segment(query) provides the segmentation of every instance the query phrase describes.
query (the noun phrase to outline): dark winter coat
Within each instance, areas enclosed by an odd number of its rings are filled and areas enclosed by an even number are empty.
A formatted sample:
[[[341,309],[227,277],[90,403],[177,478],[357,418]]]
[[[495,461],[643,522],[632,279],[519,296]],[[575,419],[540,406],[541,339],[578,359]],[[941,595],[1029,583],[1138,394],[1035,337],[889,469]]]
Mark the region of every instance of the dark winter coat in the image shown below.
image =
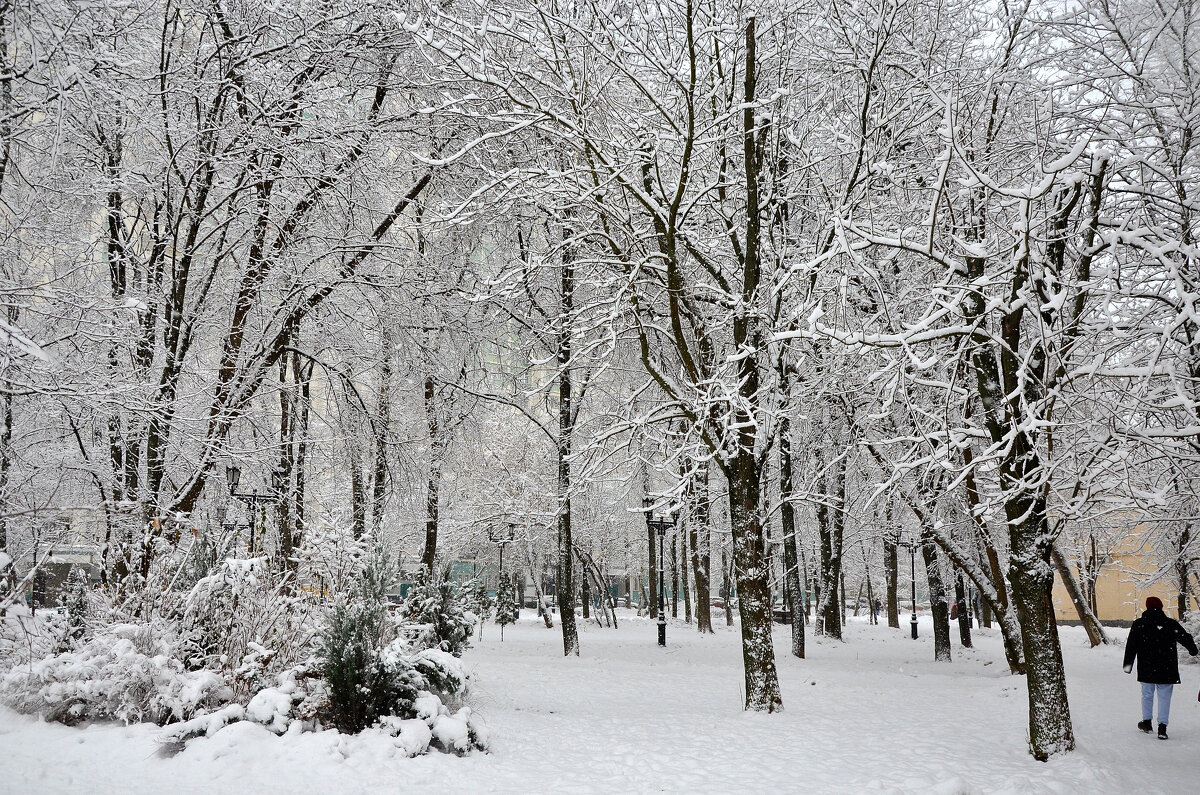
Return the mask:
[[[1197,646],[1191,635],[1176,621],[1166,616],[1162,609],[1147,609],[1140,618],[1133,622],[1126,646],[1123,665],[1127,668],[1137,661],[1137,678],[1139,682],[1155,684],[1180,684],[1176,644],[1182,644],[1192,656],[1198,653]]]

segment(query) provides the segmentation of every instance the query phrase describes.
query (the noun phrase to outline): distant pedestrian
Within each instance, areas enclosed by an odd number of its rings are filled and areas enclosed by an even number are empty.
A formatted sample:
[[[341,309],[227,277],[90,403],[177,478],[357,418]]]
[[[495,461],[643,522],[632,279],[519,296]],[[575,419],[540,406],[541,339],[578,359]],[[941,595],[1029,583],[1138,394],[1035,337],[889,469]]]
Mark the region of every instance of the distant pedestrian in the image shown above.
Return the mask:
[[[873,605],[874,615],[877,620],[882,609],[882,604],[880,599],[876,598]]]
[[[1126,646],[1123,665],[1126,673],[1131,672],[1136,658],[1138,671],[1137,678],[1142,685],[1142,719],[1137,727],[1148,734],[1152,729],[1153,706],[1157,695],[1158,705],[1158,737],[1166,741],[1173,685],[1180,683],[1176,644],[1182,644],[1193,657],[1198,654],[1197,646],[1191,635],[1176,621],[1165,615],[1162,600],[1153,596],[1147,598],[1145,611],[1141,617],[1133,622]]]

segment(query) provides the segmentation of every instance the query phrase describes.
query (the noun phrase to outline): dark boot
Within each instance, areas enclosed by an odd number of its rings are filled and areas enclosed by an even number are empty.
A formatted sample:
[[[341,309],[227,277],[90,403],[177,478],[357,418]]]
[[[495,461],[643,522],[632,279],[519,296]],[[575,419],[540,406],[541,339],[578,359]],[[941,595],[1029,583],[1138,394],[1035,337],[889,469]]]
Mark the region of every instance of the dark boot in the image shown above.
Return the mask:
[[[1167,727],[1166,724],[1160,723],[1158,726],[1158,730],[1157,734],[1158,738],[1164,740],[1168,739],[1167,730],[1166,732]]]
[[[1139,729],[1146,733],[1150,733],[1152,730],[1152,722],[1149,720],[1141,720],[1137,725]]]

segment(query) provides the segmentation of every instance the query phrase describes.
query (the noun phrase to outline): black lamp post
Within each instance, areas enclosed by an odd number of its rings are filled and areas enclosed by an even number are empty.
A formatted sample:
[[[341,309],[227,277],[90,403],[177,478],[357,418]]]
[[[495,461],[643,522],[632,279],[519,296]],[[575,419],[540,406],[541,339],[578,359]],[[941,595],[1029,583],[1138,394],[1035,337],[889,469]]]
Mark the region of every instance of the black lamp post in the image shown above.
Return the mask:
[[[673,526],[673,522],[667,519],[657,518],[649,520],[649,524],[657,533],[659,551],[658,572],[658,645],[666,647],[665,589],[665,564],[663,552],[665,535],[668,528]]]
[[[270,495],[260,495],[257,490],[247,493],[240,493],[236,491],[239,484],[241,475],[240,467],[234,466],[226,466],[227,483],[230,496],[246,504],[249,508],[249,521],[248,525],[249,533],[248,553],[253,555],[255,546],[256,514],[255,506],[258,502],[267,503],[274,502],[275,498]]]
[[[912,592],[912,600],[911,633],[912,639],[918,639],[918,626],[916,602],[915,558],[915,552],[918,545],[913,541],[901,542],[901,545],[907,548],[910,553],[910,573]]]

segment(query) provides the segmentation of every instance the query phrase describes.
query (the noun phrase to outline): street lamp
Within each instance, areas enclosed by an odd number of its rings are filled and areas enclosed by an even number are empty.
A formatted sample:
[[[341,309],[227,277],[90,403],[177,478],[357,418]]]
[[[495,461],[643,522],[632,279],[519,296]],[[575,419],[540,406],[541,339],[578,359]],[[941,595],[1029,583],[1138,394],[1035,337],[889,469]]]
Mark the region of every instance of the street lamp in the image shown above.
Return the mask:
[[[655,518],[648,521],[649,526],[657,533],[659,552],[658,572],[659,576],[658,599],[658,645],[666,647],[665,590],[665,563],[663,553],[667,528],[673,527],[673,520]]]
[[[917,546],[915,541],[900,542],[900,545],[908,549],[910,553],[910,575],[912,587],[912,604],[911,627],[911,635],[914,640],[918,639],[918,626],[916,602],[915,558],[915,553]]]
[[[253,555],[255,546],[256,514],[254,507],[259,502],[267,503],[276,501],[274,497],[266,494],[262,495],[258,494],[257,490],[247,493],[240,493],[236,490],[240,482],[241,474],[240,467],[231,465],[226,467],[227,484],[230,496],[248,505],[249,509],[249,543],[248,548],[249,554]]]

